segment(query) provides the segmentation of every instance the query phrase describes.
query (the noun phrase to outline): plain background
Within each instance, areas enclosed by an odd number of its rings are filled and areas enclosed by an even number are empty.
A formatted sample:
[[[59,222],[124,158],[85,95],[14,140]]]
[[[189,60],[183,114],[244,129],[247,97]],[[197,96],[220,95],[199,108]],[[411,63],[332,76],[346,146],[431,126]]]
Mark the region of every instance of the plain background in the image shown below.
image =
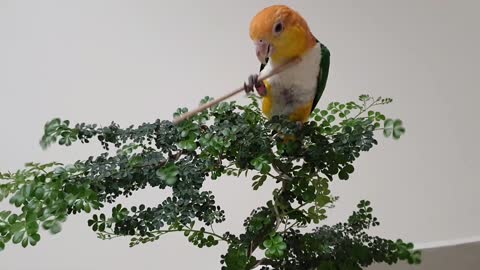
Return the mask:
[[[73,121],[106,124],[113,120],[123,125],[138,124],[158,118],[169,119],[177,107],[194,107],[204,95],[218,96],[242,84],[249,74],[257,71],[258,65],[248,33],[249,21],[260,9],[274,3],[270,1],[49,1],[0,1],[0,171],[20,169],[28,161],[46,162],[53,160],[69,163],[100,152],[99,144],[79,145],[69,148],[55,147],[43,152],[38,144],[44,123],[56,116]],[[475,237],[480,234],[480,221],[477,197],[480,186],[476,172],[479,161],[478,120],[480,41],[479,1],[384,1],[283,1],[303,14],[317,38],[329,47],[332,54],[331,74],[320,107],[333,100],[349,101],[364,93],[393,98],[395,103],[382,109],[388,116],[403,119],[407,129],[406,135],[398,141],[379,139],[380,145],[362,156],[355,164],[356,170],[349,182],[335,182],[334,191],[341,199],[329,215],[329,223],[345,220],[360,199],[370,199],[382,224],[373,233],[395,239],[400,238],[422,244]],[[8,270],[35,269],[219,269],[220,254],[224,253],[225,245],[209,249],[193,248],[182,235],[167,236],[156,242],[129,249],[127,239],[100,241],[86,225],[88,214],[69,217],[60,234],[53,236],[44,233],[37,247],[24,249],[10,244],[0,255],[0,268]],[[253,208],[265,202],[270,194],[272,185],[252,193],[249,180],[224,177],[216,182],[208,181],[205,188],[211,188],[228,215],[225,223],[217,226],[217,231],[241,232],[243,220]],[[156,206],[166,195],[155,190],[145,190],[122,202],[133,206],[141,202]],[[237,100],[245,103],[245,96],[237,96]]]

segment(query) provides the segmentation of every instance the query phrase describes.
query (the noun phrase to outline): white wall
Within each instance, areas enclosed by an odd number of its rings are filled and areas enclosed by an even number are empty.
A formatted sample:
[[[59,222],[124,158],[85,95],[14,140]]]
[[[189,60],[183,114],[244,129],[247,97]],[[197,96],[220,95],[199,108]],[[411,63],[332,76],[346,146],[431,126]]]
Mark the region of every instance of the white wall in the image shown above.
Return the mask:
[[[240,85],[258,66],[248,34],[248,25],[252,16],[271,1],[38,1],[0,0],[0,171],[16,170],[29,161],[56,161],[70,162],[98,152],[99,146],[55,147],[43,152],[38,145],[44,122],[57,116],[77,122],[81,121],[108,124],[112,119],[123,125],[135,124],[160,118],[167,119],[178,106],[194,107],[204,95],[217,96]],[[352,181],[335,183],[335,190],[342,198],[330,215],[332,222],[346,218],[360,199],[369,198],[383,224],[374,232],[395,239],[400,237],[420,243],[472,237],[480,234],[479,204],[476,199],[480,186],[476,172],[480,147],[477,137],[480,130],[476,106],[479,101],[478,64],[480,60],[478,1],[321,1],[285,1],[304,15],[318,38],[330,48],[332,55],[331,75],[320,107],[333,100],[347,101],[365,93],[394,98],[394,104],[384,109],[390,116],[402,118],[408,128],[405,137],[398,142],[380,139],[380,146],[359,158]],[[87,215],[70,217],[60,235],[45,235],[37,247],[24,249],[10,245],[0,256],[0,268],[10,270],[31,269],[34,265],[43,269],[130,269],[219,269],[219,256],[226,246],[201,250],[190,246],[182,236],[168,236],[157,242],[130,249],[127,240],[101,241],[86,226]],[[217,229],[238,232],[251,209],[266,200],[270,192],[268,187],[257,193],[251,193],[248,180],[225,178],[209,185],[228,214],[228,221]],[[126,202],[132,204],[145,201],[155,205],[162,200],[162,193],[145,190]]]

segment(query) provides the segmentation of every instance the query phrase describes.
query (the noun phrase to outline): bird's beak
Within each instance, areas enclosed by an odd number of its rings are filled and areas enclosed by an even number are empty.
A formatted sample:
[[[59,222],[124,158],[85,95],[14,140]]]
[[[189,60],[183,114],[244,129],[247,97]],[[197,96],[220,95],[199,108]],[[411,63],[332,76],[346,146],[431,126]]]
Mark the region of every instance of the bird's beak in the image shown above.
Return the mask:
[[[267,42],[263,40],[257,40],[259,41],[255,41],[256,55],[258,59],[262,64],[266,64],[267,60],[268,56],[269,58],[272,50],[272,46]]]

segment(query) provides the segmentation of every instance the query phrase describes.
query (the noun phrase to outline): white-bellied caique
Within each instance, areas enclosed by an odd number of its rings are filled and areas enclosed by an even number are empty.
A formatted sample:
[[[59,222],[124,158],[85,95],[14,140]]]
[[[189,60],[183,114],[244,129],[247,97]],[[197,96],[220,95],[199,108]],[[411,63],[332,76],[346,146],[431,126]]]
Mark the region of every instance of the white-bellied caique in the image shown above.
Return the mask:
[[[251,92],[255,88],[262,98],[262,110],[266,117],[270,118],[275,115],[286,115],[292,121],[303,123],[308,121],[310,115],[317,104],[324,91],[329,72],[330,58],[329,50],[313,36],[306,21],[299,13],[284,5],[274,5],[261,10],[252,20],[250,26],[250,36],[255,45],[256,55],[261,64],[260,71],[263,74],[284,63],[296,57],[301,57],[301,61],[288,69],[263,81],[258,81],[258,75],[251,75],[245,85],[246,92]]]

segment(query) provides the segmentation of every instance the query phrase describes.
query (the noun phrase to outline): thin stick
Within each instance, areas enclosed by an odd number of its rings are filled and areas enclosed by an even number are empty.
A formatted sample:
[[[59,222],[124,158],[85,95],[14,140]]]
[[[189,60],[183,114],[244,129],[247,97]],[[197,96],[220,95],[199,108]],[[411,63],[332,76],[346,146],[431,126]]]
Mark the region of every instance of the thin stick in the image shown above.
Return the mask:
[[[243,86],[221,97],[204,104],[200,106],[194,110],[188,112],[174,119],[173,122],[174,124],[178,124],[183,121],[223,101],[235,95],[244,91],[244,86]],[[289,61],[284,64],[277,67],[266,74],[258,77],[258,81],[262,81],[282,72],[294,65],[295,65],[301,61],[300,56]]]

